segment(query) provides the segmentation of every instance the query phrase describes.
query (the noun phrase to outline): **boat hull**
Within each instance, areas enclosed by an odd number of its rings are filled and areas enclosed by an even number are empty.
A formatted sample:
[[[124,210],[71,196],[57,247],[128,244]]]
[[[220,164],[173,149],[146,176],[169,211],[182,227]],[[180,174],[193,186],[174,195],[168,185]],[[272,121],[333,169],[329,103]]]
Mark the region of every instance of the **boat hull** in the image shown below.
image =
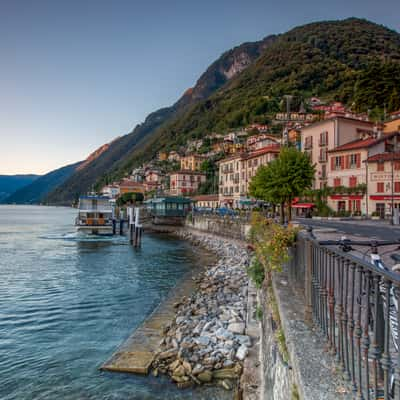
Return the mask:
[[[108,226],[102,225],[97,226],[89,225],[78,225],[77,228],[78,232],[83,232],[88,234],[105,235],[113,235],[113,226],[106,225]]]

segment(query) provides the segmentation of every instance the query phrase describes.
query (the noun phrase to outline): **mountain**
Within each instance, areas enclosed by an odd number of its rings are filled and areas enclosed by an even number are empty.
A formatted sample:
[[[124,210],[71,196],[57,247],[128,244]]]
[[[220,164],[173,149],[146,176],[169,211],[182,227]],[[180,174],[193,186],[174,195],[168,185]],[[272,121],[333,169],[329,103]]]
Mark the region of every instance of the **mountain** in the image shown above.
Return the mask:
[[[363,19],[352,18],[341,21],[332,21],[318,22],[295,28],[286,33],[276,36],[257,59],[207,98],[194,105],[183,114],[162,126],[138,146],[124,165],[114,171],[111,177],[120,176],[137,164],[152,157],[162,149],[166,150],[177,149],[185,144],[188,139],[200,138],[211,132],[224,132],[253,123],[270,123],[275,113],[281,111],[284,95],[294,95],[293,109],[297,109],[303,101],[312,96],[318,96],[327,101],[337,100],[354,107],[357,111],[366,111],[370,109],[378,114],[383,112],[385,100],[387,105],[394,93],[400,93],[400,33]]]
[[[31,183],[39,177],[39,175],[29,174],[27,175],[0,175],[0,203],[7,197],[13,193],[17,190]]]
[[[162,108],[148,115],[143,123],[136,126],[132,132],[116,139],[110,145],[95,161],[82,170],[78,170],[65,181],[63,185],[58,187],[46,197],[46,201],[53,204],[68,204],[75,200],[78,193],[84,193],[102,177],[103,182],[107,182],[109,172],[120,168],[131,160],[133,151],[156,132],[164,124],[177,118],[192,106],[208,97],[227,82],[245,69],[258,58],[265,48],[275,41],[275,36],[270,36],[260,41],[251,43],[245,43],[226,52],[207,69],[200,77],[193,88],[189,88],[176,103],[169,107]]]
[[[3,199],[3,203],[20,204],[36,204],[42,202],[44,196],[45,196],[53,189],[64,182],[81,164],[80,162],[74,164],[68,165],[52,171],[36,179],[31,183],[17,190],[7,197]]]
[[[396,93],[400,93],[400,34],[383,26],[362,19],[350,18],[342,21],[324,21],[301,26],[282,34],[269,36],[258,42],[244,44],[225,53],[207,69],[193,88],[189,89],[174,105],[157,111],[149,115],[143,124],[137,126],[131,133],[120,138],[82,172],[75,172],[64,184],[48,195],[47,200],[56,203],[69,202],[95,182],[99,185],[121,177],[133,167],[155,156],[158,151],[176,149],[184,145],[188,139],[199,138],[213,131],[223,132],[252,123],[270,123],[273,115],[282,108],[283,95],[293,95],[292,109],[296,109],[304,100],[313,95],[321,97],[327,101],[334,100],[342,101],[360,111],[371,109],[378,115],[382,112],[384,100],[397,99]],[[393,108],[397,101],[391,101]]]

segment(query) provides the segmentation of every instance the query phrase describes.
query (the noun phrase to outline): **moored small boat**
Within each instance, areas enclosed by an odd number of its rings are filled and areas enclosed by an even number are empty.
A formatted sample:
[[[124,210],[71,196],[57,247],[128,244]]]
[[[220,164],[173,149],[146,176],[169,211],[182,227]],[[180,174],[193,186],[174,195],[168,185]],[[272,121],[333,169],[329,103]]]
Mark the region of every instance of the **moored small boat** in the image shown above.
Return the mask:
[[[105,235],[112,235],[114,231],[113,226],[114,208],[108,197],[93,195],[88,195],[79,197],[78,214],[75,223],[78,231],[94,234]]]

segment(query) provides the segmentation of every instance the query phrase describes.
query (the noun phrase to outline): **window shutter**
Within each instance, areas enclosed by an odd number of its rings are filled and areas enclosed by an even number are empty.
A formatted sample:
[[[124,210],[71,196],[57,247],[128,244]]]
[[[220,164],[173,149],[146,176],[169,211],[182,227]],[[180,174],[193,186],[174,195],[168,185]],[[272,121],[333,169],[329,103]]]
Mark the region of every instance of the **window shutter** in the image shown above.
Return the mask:
[[[348,169],[350,168],[350,155],[346,155],[345,158],[346,163],[345,164],[345,168]]]
[[[356,156],[356,162],[357,168],[360,168],[361,164],[361,153],[357,153]]]
[[[331,156],[331,171],[334,171],[335,169],[335,157],[333,156]]]
[[[345,167],[345,163],[344,156],[340,156],[341,169],[344,169]]]

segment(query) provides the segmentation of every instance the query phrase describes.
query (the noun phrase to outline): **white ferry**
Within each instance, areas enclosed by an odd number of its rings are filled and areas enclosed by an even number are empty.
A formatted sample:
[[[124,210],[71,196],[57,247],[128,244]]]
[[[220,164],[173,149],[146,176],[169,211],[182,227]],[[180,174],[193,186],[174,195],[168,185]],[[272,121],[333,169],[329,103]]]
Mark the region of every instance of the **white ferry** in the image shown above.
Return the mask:
[[[113,226],[114,208],[108,197],[93,195],[88,195],[79,197],[78,214],[75,223],[78,231],[95,234],[104,235],[111,235],[114,231]]]

